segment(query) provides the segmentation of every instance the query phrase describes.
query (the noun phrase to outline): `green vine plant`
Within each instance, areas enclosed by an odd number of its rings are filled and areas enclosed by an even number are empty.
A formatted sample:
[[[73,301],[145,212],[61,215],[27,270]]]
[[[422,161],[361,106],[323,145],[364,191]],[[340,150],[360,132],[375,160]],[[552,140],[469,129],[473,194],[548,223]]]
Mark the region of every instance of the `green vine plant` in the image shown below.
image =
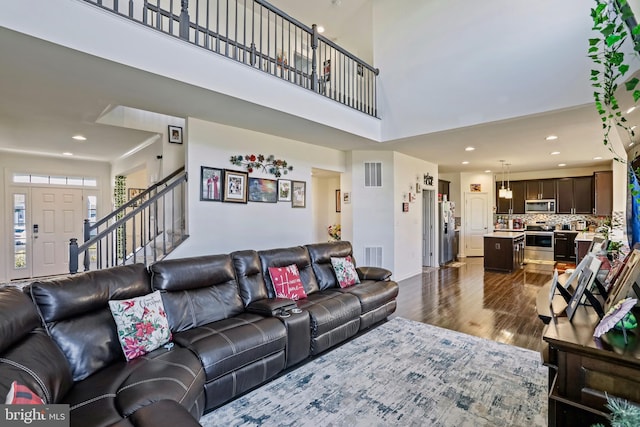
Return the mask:
[[[126,176],[115,176],[114,197],[114,201],[115,209],[117,209],[126,203]],[[124,232],[124,228],[121,224],[116,230],[116,255],[118,259],[124,259],[125,255],[125,250],[124,243],[125,237]],[[116,221],[124,217],[124,212],[121,212],[116,215]]]
[[[615,161],[626,163],[626,160],[616,153],[610,141],[610,135],[613,129],[622,129],[633,142],[634,131],[628,124],[620,107],[616,94],[619,80],[629,71],[629,66],[625,61],[625,55],[623,47],[629,35],[625,21],[634,17],[627,0],[595,0],[596,7],[591,9],[591,15],[593,23],[593,30],[599,32],[599,37],[589,39],[589,56],[598,69],[591,69],[591,78],[592,86],[595,90],[593,94],[596,107],[602,121],[602,126],[604,134],[603,143],[614,156]],[[632,92],[634,103],[640,99],[640,90],[635,89],[640,81],[635,77],[625,82],[626,90]],[[634,41],[640,30],[640,26],[635,26],[632,31]],[[635,43],[634,50],[638,52],[640,44]]]

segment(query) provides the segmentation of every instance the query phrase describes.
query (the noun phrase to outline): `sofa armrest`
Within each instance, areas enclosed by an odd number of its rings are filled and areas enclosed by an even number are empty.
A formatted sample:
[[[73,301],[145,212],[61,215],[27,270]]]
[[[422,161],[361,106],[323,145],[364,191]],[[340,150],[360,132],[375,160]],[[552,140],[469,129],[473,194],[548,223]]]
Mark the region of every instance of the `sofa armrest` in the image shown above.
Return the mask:
[[[269,317],[275,316],[284,310],[298,308],[294,300],[283,298],[271,298],[269,299],[263,299],[252,302],[246,307],[246,311],[257,314]]]
[[[383,281],[390,280],[392,273],[388,270],[383,268],[377,267],[359,267],[356,269],[360,280],[370,280]]]

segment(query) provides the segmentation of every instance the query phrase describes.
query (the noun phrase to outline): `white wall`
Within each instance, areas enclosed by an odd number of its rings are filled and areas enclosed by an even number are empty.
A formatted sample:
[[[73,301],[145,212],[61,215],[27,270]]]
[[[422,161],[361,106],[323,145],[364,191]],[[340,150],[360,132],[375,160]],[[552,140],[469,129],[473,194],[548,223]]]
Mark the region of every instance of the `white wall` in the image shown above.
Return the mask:
[[[592,23],[589,13],[589,3],[582,0],[543,0],[524,2],[504,0],[478,1],[459,0],[433,1],[397,0],[374,2],[373,21],[373,40],[375,64],[381,71],[379,78],[379,105],[383,121],[382,140],[405,137],[511,118],[593,102],[587,73],[591,65],[586,53],[586,43],[591,34]],[[538,44],[539,51],[521,50],[526,40],[538,39],[542,27],[547,34],[554,34],[564,42],[558,45]],[[519,60],[519,56],[545,56],[553,60],[538,60],[532,69],[532,61]],[[480,37],[485,41],[484,49],[478,50],[468,41]],[[585,46],[584,50],[575,49],[559,50],[564,46]],[[522,74],[528,76],[525,83],[521,78]],[[415,52],[430,52],[426,56]]]
[[[332,177],[319,177],[315,175],[311,178],[312,186],[313,210],[312,217],[313,215],[314,233],[313,242],[327,242],[330,238],[328,234],[328,226],[335,224],[341,224],[341,213],[336,212],[335,199],[335,191],[340,189],[340,179],[339,175]]]
[[[83,160],[78,160],[27,155],[2,152],[0,157],[0,199],[2,208],[0,210],[0,224],[4,224],[0,229],[0,240],[3,244],[0,254],[0,282],[8,280],[9,257],[13,253],[12,202],[9,198],[8,189],[11,184],[12,173],[19,172],[71,176],[97,177],[99,187],[95,190],[99,191],[98,204],[98,217],[102,216],[109,211],[111,204],[111,194],[109,181],[110,167],[109,163]],[[77,237],[81,239],[82,235]]]
[[[187,150],[188,192],[189,207],[188,220],[189,239],[170,254],[170,258],[176,258],[209,254],[226,253],[243,249],[267,249],[294,246],[313,242],[315,237],[312,215],[313,209],[311,170],[314,167],[343,173],[345,166],[345,154],[341,151],[324,148],[278,137],[189,118],[187,122],[188,132]],[[231,155],[257,154],[273,155],[288,162],[295,169],[282,178],[307,182],[306,208],[292,208],[289,202],[247,204],[200,201],[200,166],[206,166],[223,169],[242,170],[229,162]],[[254,172],[250,176],[274,179],[273,175]]]
[[[437,196],[437,182],[438,178],[437,165],[399,153],[394,153],[394,196],[393,201],[394,223],[394,246],[395,262],[392,270],[395,280],[402,280],[422,273],[422,260],[423,244],[422,240],[423,228],[423,199],[422,194],[414,192],[418,181],[423,189],[436,190],[433,197],[435,203]],[[426,172],[434,177],[434,186],[423,186],[423,176]],[[436,244],[434,258],[438,262],[438,238],[436,225],[436,233],[435,240]],[[409,203],[409,212],[402,212],[402,202]],[[409,202],[408,192],[411,192],[416,198]]]

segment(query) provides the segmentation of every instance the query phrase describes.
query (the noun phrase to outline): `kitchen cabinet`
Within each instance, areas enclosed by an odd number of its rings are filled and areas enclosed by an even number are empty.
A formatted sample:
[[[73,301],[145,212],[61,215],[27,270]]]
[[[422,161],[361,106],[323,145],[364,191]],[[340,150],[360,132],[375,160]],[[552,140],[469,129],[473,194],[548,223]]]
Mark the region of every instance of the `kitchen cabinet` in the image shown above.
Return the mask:
[[[484,266],[485,270],[491,270],[507,272],[511,272],[519,268],[524,263],[524,233],[506,232],[497,232],[484,237]]]
[[[593,176],[587,176],[585,177],[561,178],[556,180],[557,197],[556,202],[556,212],[559,214],[591,214],[593,210]]]
[[[496,214],[525,214],[525,185],[526,181],[513,181],[509,184],[512,191],[512,199],[501,198],[498,196],[502,183],[500,182],[496,182]]]
[[[554,199],[556,198],[556,179],[544,179],[542,180],[530,180],[526,181],[526,200]]]
[[[563,231],[561,232],[556,231],[554,234],[554,260],[562,262],[576,262],[576,253],[575,240],[578,232]]]
[[[594,172],[594,215],[601,216],[609,216],[612,214],[613,202],[613,180],[612,171]]]
[[[591,245],[591,241],[579,240],[574,243],[575,248],[576,258],[576,265],[578,265],[586,255],[587,254],[589,250]]]
[[[446,199],[447,201],[451,201],[450,196],[450,181],[443,180],[439,179],[438,182],[438,187],[439,199],[440,201],[444,200],[444,196],[446,195]]]

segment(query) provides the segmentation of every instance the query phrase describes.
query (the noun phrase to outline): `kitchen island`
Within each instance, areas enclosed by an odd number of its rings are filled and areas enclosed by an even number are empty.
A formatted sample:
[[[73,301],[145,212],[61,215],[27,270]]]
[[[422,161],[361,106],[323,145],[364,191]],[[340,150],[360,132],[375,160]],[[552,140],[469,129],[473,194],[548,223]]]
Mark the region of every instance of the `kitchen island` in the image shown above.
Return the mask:
[[[506,272],[511,272],[519,268],[524,263],[524,253],[525,237],[524,232],[504,231],[498,231],[484,235],[484,266],[485,270],[490,270]]]

